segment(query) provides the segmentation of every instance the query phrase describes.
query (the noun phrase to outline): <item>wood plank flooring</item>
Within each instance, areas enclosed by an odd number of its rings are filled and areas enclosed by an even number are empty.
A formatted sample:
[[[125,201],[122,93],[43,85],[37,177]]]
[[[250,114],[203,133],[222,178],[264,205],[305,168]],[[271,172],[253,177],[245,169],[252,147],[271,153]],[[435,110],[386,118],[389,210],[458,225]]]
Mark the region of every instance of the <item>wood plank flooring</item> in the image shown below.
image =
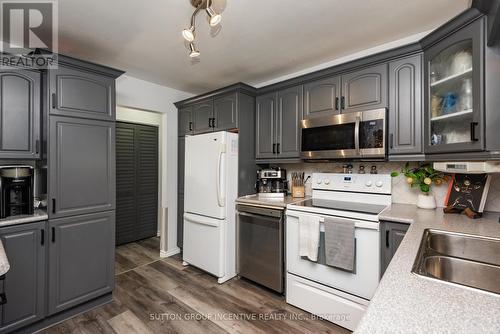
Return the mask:
[[[159,258],[159,238],[153,238],[121,246],[116,249],[116,282],[113,302],[77,316],[43,331],[48,334],[67,333],[100,333],[125,334],[174,333],[297,333],[349,333],[349,331],[326,321],[313,318],[307,313],[285,303],[284,298],[242,279],[234,279],[222,285],[218,285],[215,278],[191,266],[183,267],[181,257],[177,256],[164,259]]]

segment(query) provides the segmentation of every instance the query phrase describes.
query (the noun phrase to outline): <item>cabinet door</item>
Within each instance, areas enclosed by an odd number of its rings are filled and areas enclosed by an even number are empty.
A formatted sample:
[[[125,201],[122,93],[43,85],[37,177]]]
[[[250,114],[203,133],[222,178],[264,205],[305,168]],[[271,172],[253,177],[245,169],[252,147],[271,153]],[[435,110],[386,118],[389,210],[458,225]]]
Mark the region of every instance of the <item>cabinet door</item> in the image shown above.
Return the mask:
[[[115,123],[53,116],[50,119],[49,172],[49,214],[51,218],[61,217],[115,209]]]
[[[277,95],[276,93],[269,94],[257,97],[256,102],[256,158],[261,159],[272,158],[276,157],[276,117]]]
[[[69,68],[59,65],[58,70],[51,70],[49,74],[50,78],[50,85],[51,99],[50,114],[104,120],[115,120],[115,80],[112,78],[84,71]]]
[[[192,110],[189,106],[185,108],[179,109],[178,114],[178,136],[183,136],[187,134],[192,134],[193,132],[193,123]]]
[[[0,333],[10,332],[16,329],[37,321],[43,318],[45,313],[45,249],[47,241],[45,235],[45,222],[32,223],[0,228],[0,237],[11,268],[5,275],[5,279],[3,283],[4,291],[7,302],[1,306],[1,316]]]
[[[343,93],[342,112],[355,112],[383,108],[387,108],[387,93],[388,89],[387,72],[387,64],[382,64],[367,68],[354,72],[346,74],[342,76]]]
[[[184,194],[180,192],[178,194],[177,221],[177,243],[178,247],[182,248],[183,246],[183,236],[184,226],[183,222],[184,206]]]
[[[423,149],[422,144],[422,79],[422,57],[421,54],[394,61],[389,64],[389,148],[389,154],[417,154],[422,153]]]
[[[194,133],[196,134],[209,132],[213,131],[211,118],[213,117],[213,101],[214,100],[211,99],[198,103],[192,106],[194,123]]]
[[[425,64],[425,153],[447,153],[473,151],[480,151],[484,149],[484,64],[484,28],[482,20],[476,20],[428,49],[424,52]]]
[[[340,77],[332,77],[308,83],[304,85],[304,117],[307,118],[318,116],[323,116],[336,114],[340,113],[340,107],[339,103],[341,87],[341,82]]]
[[[302,100],[303,92],[303,86],[298,86],[283,90],[278,93],[278,109],[276,125],[277,123],[277,146],[276,151],[279,158],[285,158],[300,157],[300,123],[303,114],[302,110],[303,106]]]
[[[49,314],[53,314],[69,308],[107,293],[111,292],[114,286],[114,278],[115,216],[113,211],[109,212],[78,216],[52,220],[49,221],[50,235],[49,255],[48,298]]]
[[[178,137],[178,190],[184,194],[185,167],[185,137]]]
[[[381,260],[381,276],[383,275],[393,257],[402,241],[410,225],[402,223],[386,222],[382,222],[381,247],[382,247],[381,254],[382,259]]]
[[[32,159],[39,157],[40,141],[40,94],[41,84],[39,72],[17,69],[7,70],[0,70],[0,158]]]
[[[231,94],[219,97],[214,100],[214,119],[215,117],[214,126],[215,127],[214,131],[218,131],[238,128],[238,119],[237,96],[236,92]]]

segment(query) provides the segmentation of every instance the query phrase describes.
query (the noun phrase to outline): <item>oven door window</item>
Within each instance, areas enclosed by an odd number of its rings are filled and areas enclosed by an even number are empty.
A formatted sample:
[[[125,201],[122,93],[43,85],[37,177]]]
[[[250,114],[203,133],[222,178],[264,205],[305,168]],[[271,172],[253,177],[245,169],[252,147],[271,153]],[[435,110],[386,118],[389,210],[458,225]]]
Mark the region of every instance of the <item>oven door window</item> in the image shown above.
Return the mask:
[[[382,119],[373,120],[361,121],[359,127],[359,141],[360,149],[384,148],[384,120]]]
[[[347,124],[342,124],[318,127],[308,128],[302,129],[302,151],[318,151],[341,150],[348,150],[355,149],[355,131],[356,123],[345,123]]]

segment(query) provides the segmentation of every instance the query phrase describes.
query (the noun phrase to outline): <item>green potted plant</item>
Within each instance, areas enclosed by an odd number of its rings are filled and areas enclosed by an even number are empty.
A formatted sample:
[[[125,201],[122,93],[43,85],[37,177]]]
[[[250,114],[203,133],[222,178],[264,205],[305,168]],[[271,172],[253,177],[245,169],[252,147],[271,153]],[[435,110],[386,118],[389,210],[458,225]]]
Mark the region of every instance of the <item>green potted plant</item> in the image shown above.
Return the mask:
[[[409,167],[409,163],[407,162],[400,172],[392,172],[390,176],[396,177],[401,174],[406,177],[406,182],[413,188],[418,188],[420,191],[418,195],[417,205],[419,208],[430,209],[436,209],[436,201],[431,191],[431,187],[433,184],[440,185],[447,181],[447,177],[444,173],[437,171],[429,164],[425,164],[412,168]]]

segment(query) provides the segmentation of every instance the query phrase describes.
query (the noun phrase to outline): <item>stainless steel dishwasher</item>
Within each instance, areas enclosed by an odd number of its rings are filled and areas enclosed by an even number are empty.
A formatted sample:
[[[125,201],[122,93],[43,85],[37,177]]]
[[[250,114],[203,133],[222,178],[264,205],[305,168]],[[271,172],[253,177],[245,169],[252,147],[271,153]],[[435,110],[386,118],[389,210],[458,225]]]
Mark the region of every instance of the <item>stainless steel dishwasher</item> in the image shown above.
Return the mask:
[[[242,277],[246,278],[280,293],[284,292],[284,209],[238,204],[237,207],[237,232],[238,236],[237,249],[237,256],[238,274]]]

